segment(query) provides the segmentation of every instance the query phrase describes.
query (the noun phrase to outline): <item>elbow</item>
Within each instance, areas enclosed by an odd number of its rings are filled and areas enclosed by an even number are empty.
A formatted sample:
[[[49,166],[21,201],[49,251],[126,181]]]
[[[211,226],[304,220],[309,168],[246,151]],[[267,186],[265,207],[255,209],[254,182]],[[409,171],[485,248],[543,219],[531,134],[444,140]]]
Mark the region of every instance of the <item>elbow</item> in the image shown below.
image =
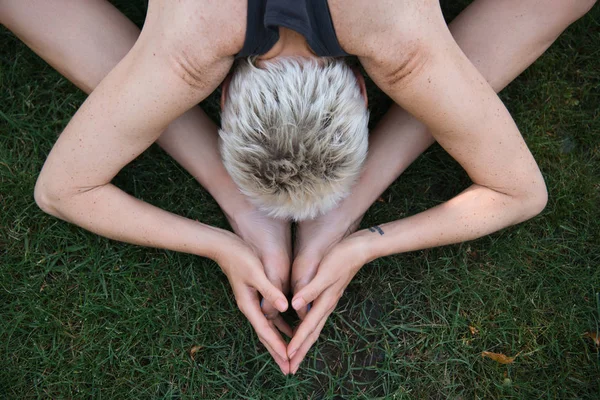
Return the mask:
[[[548,202],[548,194],[547,189],[545,185],[543,185],[543,189],[540,189],[539,193],[537,193],[531,201],[532,203],[531,207],[532,213],[531,217],[539,215],[545,208]]]
[[[527,195],[523,201],[523,209],[522,220],[524,221],[532,218],[540,214],[545,208],[548,202],[548,195],[547,188],[543,180],[542,183],[533,188],[529,188]]]
[[[60,219],[60,196],[56,192],[49,188],[49,186],[43,178],[38,178],[34,191],[34,198],[36,203],[40,209],[46,213],[56,217]]]

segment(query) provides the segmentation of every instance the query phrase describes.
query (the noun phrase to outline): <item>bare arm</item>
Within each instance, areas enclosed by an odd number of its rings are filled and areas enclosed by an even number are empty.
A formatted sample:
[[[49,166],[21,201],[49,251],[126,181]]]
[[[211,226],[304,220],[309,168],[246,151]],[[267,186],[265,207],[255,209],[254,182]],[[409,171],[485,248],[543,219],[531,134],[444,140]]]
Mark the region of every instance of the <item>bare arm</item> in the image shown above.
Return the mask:
[[[358,54],[369,75],[397,103],[420,120],[440,143],[467,171],[474,183],[470,188],[444,204],[411,217],[377,227],[371,231],[361,231],[330,247],[319,264],[318,271],[309,283],[295,293],[292,303],[295,310],[304,310],[307,304],[313,302],[313,307],[307,314],[288,347],[292,372],[296,371],[305,354],[312,345],[350,280],[365,263],[377,257],[472,239],[521,221],[537,213],[545,205],[546,193],[543,179],[516,126],[493,90],[460,50],[447,29],[437,2],[426,0],[415,2],[377,2],[369,5],[353,0],[340,14],[337,27],[348,40],[346,50]],[[361,32],[361,20],[380,22]],[[294,265],[309,265],[303,260],[297,258]],[[410,125],[418,133],[419,122]],[[404,123],[412,121],[408,116]]]
[[[441,146],[460,163],[473,181],[471,187],[448,202],[420,214],[382,226],[387,235],[374,242],[374,256],[381,256],[474,239],[528,219],[540,212],[546,204],[547,195],[544,181],[537,165],[510,115],[493,90],[460,49],[443,23],[441,12],[431,11],[421,16],[426,38],[422,43],[412,44],[408,54],[399,57],[393,54],[380,58],[369,56],[362,59],[366,69],[380,87],[405,109],[424,123]],[[400,40],[396,44],[398,51],[403,44]]]
[[[425,125],[397,106],[393,106],[371,137],[370,153],[366,168],[354,193],[340,208],[318,220],[300,226],[299,237],[303,245],[294,263],[293,278],[296,284],[293,305],[305,319],[287,349],[293,356],[290,363],[293,373],[297,370],[302,359],[316,338],[332,308],[337,302],[346,286],[360,267],[373,256],[368,241],[381,239],[377,229],[362,231],[339,242],[347,227],[364,212],[379,193],[433,140]],[[547,0],[543,2],[496,2],[492,0],[477,0],[455,19],[450,28],[457,42],[495,90],[499,90],[523,70],[550,45],[563,29],[586,12],[593,4],[595,0],[579,1]],[[312,311],[307,314],[304,305],[313,300]]]
[[[253,325],[260,339],[286,374],[289,368],[283,340],[260,310],[258,293],[279,311],[287,309],[286,297],[270,282],[265,274],[263,263],[254,250],[233,234],[164,211],[129,196],[109,183],[116,173],[158,138],[167,125],[207,96],[226,75],[243,36],[241,25],[231,18],[232,12],[245,15],[240,3],[224,4],[229,10],[227,17],[213,3],[183,0],[175,5],[165,0],[155,0],[150,3],[144,30],[132,49],[98,86],[72,119],[50,153],[36,185],[35,197],[39,205],[47,212],[107,237],[132,243],[186,252],[215,259],[228,277],[240,309]],[[202,120],[180,118],[174,128],[185,134],[196,146],[200,143],[194,135],[195,124],[202,126]],[[39,50],[51,59],[56,46],[55,42],[39,46]],[[186,142],[178,141],[170,149],[180,151]],[[193,158],[187,149],[185,162],[193,164]],[[69,62],[77,61],[77,54],[67,49],[66,53],[74,57]],[[63,72],[69,73],[69,64],[64,64]],[[85,20],[88,9],[80,10]],[[92,3],[97,6],[105,3],[98,0]],[[202,169],[205,177],[212,173]],[[219,158],[214,153],[211,159]]]
[[[499,2],[492,0],[476,0],[459,15],[449,26],[455,40],[467,56],[495,91],[500,91],[544,52],[566,27],[586,13],[596,0],[556,0],[532,1],[510,0]],[[364,170],[352,193],[338,208],[315,220],[301,222],[298,227],[296,249],[298,255],[293,267],[292,281],[294,290],[298,291],[312,279],[320,262],[330,247],[355,231],[362,216],[377,198],[434,140],[426,126],[400,107],[394,104],[370,135],[369,153]]]
[[[170,38],[163,36],[164,19],[160,3],[156,2],[150,5],[145,29],[136,45],[90,96],[68,125],[51,152],[40,175],[36,189],[36,198],[42,207],[53,214],[104,236],[132,243],[206,255],[211,255],[215,248],[214,235],[211,228],[166,212],[135,199],[109,183],[120,169],[152,144],[170,122],[209,94],[225,75],[231,63],[229,58],[211,56],[214,50],[198,48],[198,53],[204,52],[192,67],[202,71],[201,75],[190,77],[182,66],[187,60],[179,59],[167,42]]]
[[[68,0],[4,0],[0,5],[0,21],[41,57],[87,94],[91,93],[102,80],[125,56],[137,41],[140,32],[137,27],[106,0],[90,0],[73,2]],[[228,215],[233,216],[251,211],[251,207],[228,176],[218,153],[217,128],[200,107],[195,106],[170,124],[158,138],[157,143],[200,182],[211,194]]]
[[[386,32],[356,47],[356,51],[370,76],[397,103],[427,126],[434,137],[464,168],[474,183],[471,188],[445,204],[413,217],[387,224],[385,237],[378,240],[374,255],[378,256],[457,242],[476,238],[531,217],[542,209],[546,200],[545,186],[539,169],[508,112],[490,86],[456,44],[445,24],[437,1],[404,2],[387,5],[389,14],[402,16],[396,20],[388,19],[376,6],[370,11],[380,22],[380,28]]]
[[[499,91],[520,73],[543,52],[568,25],[586,12],[594,1],[565,0],[547,0],[540,2],[505,1],[500,4],[492,0],[477,0],[464,10],[449,26],[455,40],[495,91]],[[370,147],[364,170],[351,195],[336,209],[324,216],[312,221],[304,221],[299,224],[296,249],[298,256],[293,269],[293,287],[297,291],[307,284],[316,272],[317,267],[329,249],[344,237],[355,231],[362,216],[383,190],[397,178],[434,140],[426,125],[416,119],[405,110],[394,104],[370,135]],[[337,24],[343,39],[353,31],[344,32],[345,25],[339,20]],[[352,38],[347,44],[356,42],[356,38]],[[334,17],[341,12],[334,9]]]
[[[538,58],[570,24],[586,13],[596,0],[555,0],[533,1],[510,0],[499,2],[492,0],[475,0],[448,26],[455,40],[465,54],[495,91],[499,92]],[[352,222],[360,218],[378,197],[434,140],[426,126],[400,107],[394,104],[370,135],[369,154],[364,171],[351,196],[343,202],[339,208],[331,212],[333,218],[329,225],[343,226],[342,235]]]
[[[260,337],[285,373],[288,362],[282,359],[283,344],[273,324],[291,335],[291,330],[278,315],[281,304],[276,305],[278,294],[288,280],[290,241],[289,223],[271,220],[257,211],[242,195],[225,170],[219,155],[217,141],[217,128],[199,107],[195,106],[168,125],[157,142],[195,177],[213,196],[224,210],[236,232],[245,240],[245,244],[229,233],[163,212],[156,213],[153,207],[116,191],[119,210],[125,205],[131,206],[130,218],[142,214],[144,218],[134,218],[139,226],[133,228],[133,243],[178,249],[215,258],[229,278],[240,307],[255,327]],[[129,51],[139,37],[139,29],[106,0],[90,0],[74,2],[67,0],[5,0],[0,3],[0,20],[30,47],[66,77],[87,93],[91,92]],[[44,209],[56,215],[65,207],[64,200],[47,191],[39,190],[36,197]],[[108,236],[124,240],[122,216],[111,211],[114,215],[104,216]],[[245,9],[231,9],[228,15],[229,21],[235,21],[235,15],[245,17]],[[268,299],[259,312],[256,297],[256,288]],[[243,37],[243,33],[230,28],[224,37]],[[84,212],[90,208],[84,196],[78,195]],[[197,7],[187,15],[199,10],[203,3],[191,2],[183,5]],[[271,327],[265,326],[262,313],[269,313]],[[245,285],[239,285],[243,274],[253,278]],[[193,35],[193,43],[198,42],[201,32]],[[94,191],[101,195],[107,191],[96,187]],[[206,243],[208,252],[199,247],[199,243]],[[276,288],[264,279],[265,273]],[[138,235],[151,236],[152,242]],[[227,253],[218,250],[227,246]],[[150,223],[151,231],[144,233]],[[194,22],[201,24],[201,17]],[[158,219],[165,222],[152,223]]]

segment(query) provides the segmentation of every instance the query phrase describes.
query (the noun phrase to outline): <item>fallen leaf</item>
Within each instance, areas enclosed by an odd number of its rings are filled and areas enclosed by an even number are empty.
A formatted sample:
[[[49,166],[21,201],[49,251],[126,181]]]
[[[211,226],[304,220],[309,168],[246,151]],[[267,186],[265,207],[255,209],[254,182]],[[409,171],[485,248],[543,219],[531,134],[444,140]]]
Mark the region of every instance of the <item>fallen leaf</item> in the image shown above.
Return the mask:
[[[204,347],[202,346],[194,346],[190,349],[189,354],[193,360],[196,353]]]
[[[514,361],[520,353],[519,353],[513,357],[509,357],[501,353],[496,353],[484,351],[481,353],[483,357],[487,357],[499,363],[504,364],[510,364],[514,362]]]
[[[596,332],[586,332],[583,337],[587,337],[591,339],[597,347],[600,347],[600,337],[598,333]]]
[[[472,335],[475,335],[479,333],[479,330],[473,326],[469,326],[469,329]]]

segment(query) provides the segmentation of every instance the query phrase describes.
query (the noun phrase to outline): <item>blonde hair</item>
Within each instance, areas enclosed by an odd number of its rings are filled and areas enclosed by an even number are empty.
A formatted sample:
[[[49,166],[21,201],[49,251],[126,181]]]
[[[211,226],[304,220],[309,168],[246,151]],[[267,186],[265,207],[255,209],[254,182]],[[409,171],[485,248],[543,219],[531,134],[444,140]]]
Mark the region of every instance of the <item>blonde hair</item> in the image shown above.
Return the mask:
[[[350,67],[342,60],[325,58],[317,59],[283,58],[266,62],[263,68],[256,67],[253,59],[244,60],[237,65],[233,73],[224,107],[221,114],[222,126],[219,132],[221,154],[225,167],[236,184],[253,203],[273,217],[300,220],[314,218],[334,208],[350,191],[361,171],[368,150],[368,124],[369,114],[356,77]]]

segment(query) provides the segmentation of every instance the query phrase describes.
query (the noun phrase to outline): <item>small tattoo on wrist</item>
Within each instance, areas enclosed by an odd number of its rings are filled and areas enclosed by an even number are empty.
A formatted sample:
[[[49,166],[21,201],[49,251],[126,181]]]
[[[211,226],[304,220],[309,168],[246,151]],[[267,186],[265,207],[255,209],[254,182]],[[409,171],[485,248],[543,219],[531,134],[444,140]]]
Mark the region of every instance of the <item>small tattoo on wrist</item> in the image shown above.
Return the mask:
[[[375,227],[370,227],[369,230],[370,232],[374,233],[376,232],[380,234],[380,235],[384,235],[384,231],[378,226],[373,226]]]

